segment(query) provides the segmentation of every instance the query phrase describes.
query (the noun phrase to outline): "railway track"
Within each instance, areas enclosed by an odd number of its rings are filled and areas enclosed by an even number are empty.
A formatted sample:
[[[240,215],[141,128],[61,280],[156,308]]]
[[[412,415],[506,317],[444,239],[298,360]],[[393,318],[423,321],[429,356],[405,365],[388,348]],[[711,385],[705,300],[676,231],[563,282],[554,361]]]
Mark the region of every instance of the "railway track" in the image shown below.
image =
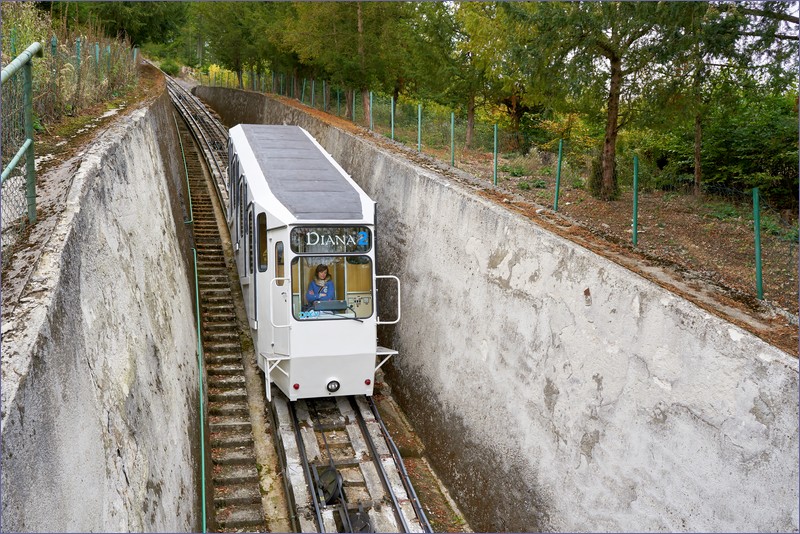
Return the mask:
[[[199,101],[167,76],[167,88],[183,120],[176,120],[181,137],[190,178],[200,293],[202,334],[208,380],[210,443],[213,465],[213,493],[216,528],[222,530],[266,530],[247,401],[241,345],[231,285],[238,282],[229,278],[220,233],[211,198],[212,187],[223,208],[228,205],[225,184],[227,170],[227,131]],[[281,394],[275,393],[270,407],[293,528],[299,532],[433,532],[412,486],[399,454],[370,397],[338,397],[290,402]],[[206,181],[201,156],[211,177]]]
[[[371,399],[366,397],[339,397],[300,400],[290,404],[283,395],[276,395],[271,405],[278,434],[277,441],[283,450],[281,455],[289,499],[292,504],[295,529],[302,532],[433,532],[405,471],[402,461]]]

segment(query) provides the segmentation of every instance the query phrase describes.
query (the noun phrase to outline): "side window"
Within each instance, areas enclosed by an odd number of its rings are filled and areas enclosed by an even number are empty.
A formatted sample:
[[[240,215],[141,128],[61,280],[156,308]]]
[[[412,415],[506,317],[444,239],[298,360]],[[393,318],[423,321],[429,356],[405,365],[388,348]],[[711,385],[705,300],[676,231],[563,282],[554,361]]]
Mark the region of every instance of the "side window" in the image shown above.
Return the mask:
[[[228,190],[231,195],[234,195],[233,189],[235,186],[235,177],[238,176],[238,169],[239,167],[238,162],[238,158],[235,154],[231,160],[230,159],[228,182]]]
[[[248,245],[249,267],[249,273],[253,273],[255,269],[254,268],[255,258],[254,249],[255,251],[254,242],[254,215],[252,206],[249,211],[248,230]]]
[[[234,174],[231,178],[231,195],[230,200],[231,212],[230,214],[232,218],[235,215],[238,204],[237,205],[238,199],[238,195],[237,186],[238,184],[234,177],[238,174]]]
[[[282,242],[277,242],[275,247],[276,269],[276,278],[280,278],[284,277],[284,247]],[[280,280],[275,283],[280,286],[284,285],[284,280]]]
[[[244,207],[246,204],[246,200],[247,192],[244,186],[243,177],[240,177],[239,183],[238,206],[239,213],[238,222],[238,235],[240,240],[244,232]]]
[[[267,270],[267,262],[268,256],[266,222],[266,213],[259,213],[257,219],[258,250],[258,265],[259,271],[263,272]]]

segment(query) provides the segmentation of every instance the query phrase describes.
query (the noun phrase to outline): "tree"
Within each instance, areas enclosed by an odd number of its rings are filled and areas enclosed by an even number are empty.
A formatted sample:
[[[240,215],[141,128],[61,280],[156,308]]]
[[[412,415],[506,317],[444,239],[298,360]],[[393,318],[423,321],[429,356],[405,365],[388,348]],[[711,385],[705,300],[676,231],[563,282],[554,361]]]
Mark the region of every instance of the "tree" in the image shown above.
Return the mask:
[[[577,3],[502,4],[516,20],[526,22],[529,28],[520,44],[528,53],[518,58],[530,73],[529,84],[535,88],[548,87],[544,90],[550,93],[559,92],[562,98],[586,102],[587,96],[591,107],[599,107],[599,94],[605,93],[605,115],[604,138],[600,154],[600,173],[590,179],[590,187],[597,196],[604,199],[614,199],[618,193],[617,187],[615,154],[618,132],[628,119],[624,105],[626,96],[638,94],[641,74],[650,66],[664,46],[669,46],[661,37],[658,22],[664,20],[662,3],[644,2],[583,2]]]
[[[405,52],[410,33],[408,24],[414,12],[414,4],[390,2],[359,2],[298,3],[294,5],[295,19],[285,19],[286,26],[281,33],[281,44],[296,54],[300,63],[318,71],[328,73],[333,82],[352,87],[361,94],[365,120],[369,115],[369,90],[374,89],[394,90],[399,80],[405,79],[409,68],[409,55]]]
[[[143,2],[119,1],[117,2],[99,2],[73,3],[71,9],[78,17],[66,19],[70,22],[84,23],[91,20],[100,24],[108,35],[112,37],[128,38],[135,47],[146,42],[167,43],[175,36],[186,21],[188,4],[180,2]],[[52,7],[54,15],[58,16],[70,9],[70,3],[54,2],[41,4],[44,9]]]
[[[792,40],[781,37],[781,27],[798,19],[781,10],[789,9],[785,3],[771,2],[758,5],[758,10],[742,5],[703,3],[671,4],[667,6],[670,25],[665,31],[672,31],[669,40],[673,46],[664,50],[664,55],[657,60],[658,72],[651,82],[653,97],[648,112],[649,117],[669,117],[672,124],[688,116],[693,121],[693,190],[696,195],[701,193],[703,166],[702,150],[704,124],[712,103],[721,99],[741,98],[740,87],[753,86],[751,74],[767,79],[782,90],[787,81],[786,68],[794,69],[788,59],[793,57],[793,46],[786,46]]]
[[[224,66],[237,74],[239,87],[243,88],[243,72],[245,67],[255,65],[259,57],[257,46],[257,38],[253,31],[253,21],[259,17],[259,4],[246,2],[221,2],[217,3],[198,3],[193,6],[193,15],[199,30],[201,31],[208,43],[209,50],[213,57]]]

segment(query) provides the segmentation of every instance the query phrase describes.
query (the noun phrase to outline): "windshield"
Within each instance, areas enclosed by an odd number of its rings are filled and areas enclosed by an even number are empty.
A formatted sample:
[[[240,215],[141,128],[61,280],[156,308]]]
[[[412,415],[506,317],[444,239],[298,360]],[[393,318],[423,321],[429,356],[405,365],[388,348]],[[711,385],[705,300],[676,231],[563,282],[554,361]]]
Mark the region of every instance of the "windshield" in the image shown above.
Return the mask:
[[[347,318],[359,320],[370,317],[373,313],[374,303],[372,281],[372,260],[367,256],[303,256],[294,259],[292,263],[292,290],[293,296],[292,313],[296,320],[342,319]]]

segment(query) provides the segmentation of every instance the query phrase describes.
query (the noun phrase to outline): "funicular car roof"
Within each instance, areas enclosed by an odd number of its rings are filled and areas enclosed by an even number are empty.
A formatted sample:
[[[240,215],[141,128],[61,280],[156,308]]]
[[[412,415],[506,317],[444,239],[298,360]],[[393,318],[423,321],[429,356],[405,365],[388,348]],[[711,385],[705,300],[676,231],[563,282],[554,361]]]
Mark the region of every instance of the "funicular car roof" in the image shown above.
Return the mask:
[[[300,127],[280,125],[259,125],[241,124],[242,129],[272,193],[297,219],[330,220],[357,220],[363,218],[361,198],[359,192],[329,158],[305,133]]]

